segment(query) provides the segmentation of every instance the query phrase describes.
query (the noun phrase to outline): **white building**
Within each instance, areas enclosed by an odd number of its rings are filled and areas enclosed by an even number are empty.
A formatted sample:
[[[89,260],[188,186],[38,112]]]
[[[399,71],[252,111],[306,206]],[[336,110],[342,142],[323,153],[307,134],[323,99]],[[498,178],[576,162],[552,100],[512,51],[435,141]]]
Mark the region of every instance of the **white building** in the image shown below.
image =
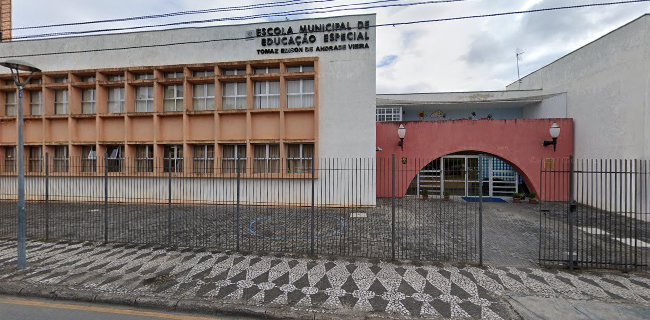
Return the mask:
[[[325,158],[361,158],[371,160],[375,157],[375,60],[376,42],[375,15],[353,15],[338,17],[194,28],[8,42],[0,43],[0,56],[11,57],[29,62],[44,71],[25,90],[25,138],[28,175],[42,174],[45,152],[50,155],[51,171],[56,174],[101,174],[103,170],[102,155],[124,164],[110,166],[111,174],[132,175],[126,168],[132,168],[136,173],[163,176],[169,171],[189,176],[211,175],[217,178],[231,178],[237,158],[241,159],[242,175],[252,189],[258,183],[290,185],[304,183],[299,179],[310,172],[312,158],[316,161],[317,170],[325,170]],[[7,70],[0,78],[0,156],[4,173],[15,173],[15,152],[17,132],[15,87]],[[376,191],[371,186],[362,197],[364,204],[374,204]],[[254,201],[278,203],[293,202],[289,199],[264,199],[260,196]],[[334,205],[346,204],[343,196],[333,196],[327,200]],[[351,183],[344,177],[338,183],[345,185]],[[325,183],[324,176],[318,179],[317,184]],[[298,191],[286,191],[287,197]],[[373,181],[374,172],[367,178]]]

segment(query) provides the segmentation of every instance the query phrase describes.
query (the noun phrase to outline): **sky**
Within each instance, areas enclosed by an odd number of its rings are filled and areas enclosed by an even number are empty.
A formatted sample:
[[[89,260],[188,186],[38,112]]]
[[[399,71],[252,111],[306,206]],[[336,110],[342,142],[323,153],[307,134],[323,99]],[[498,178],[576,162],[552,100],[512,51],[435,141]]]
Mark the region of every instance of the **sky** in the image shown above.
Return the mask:
[[[539,13],[379,28],[377,32],[377,93],[397,93],[502,90],[509,84],[517,80],[517,52],[521,52],[519,63],[521,77],[528,74],[650,11],[650,2],[565,10]],[[99,1],[77,0],[13,0],[13,28],[19,27],[116,18],[274,2],[283,2],[287,4],[287,0],[236,1],[198,0],[121,0]],[[612,1],[608,0],[467,0],[442,3],[429,3],[400,7],[374,8],[305,15],[293,14],[247,21],[254,22],[367,13],[376,13],[378,24],[453,17]],[[14,36],[66,31],[146,25],[170,22],[242,16],[373,2],[378,0],[303,0],[299,3],[267,8],[180,16],[171,18],[130,21],[107,24],[14,31]],[[394,0],[360,7],[395,4],[409,4],[428,1],[422,0]],[[241,23],[231,22],[200,24],[195,26]]]

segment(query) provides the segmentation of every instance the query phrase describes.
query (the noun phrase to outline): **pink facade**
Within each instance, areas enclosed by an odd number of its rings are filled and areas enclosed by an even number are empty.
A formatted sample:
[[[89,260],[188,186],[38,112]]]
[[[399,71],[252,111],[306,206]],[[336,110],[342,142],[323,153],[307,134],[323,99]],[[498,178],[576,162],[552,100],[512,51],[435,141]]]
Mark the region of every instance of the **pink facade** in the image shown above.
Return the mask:
[[[515,120],[460,120],[433,122],[404,122],[406,133],[403,150],[398,146],[399,140],[397,133],[400,122],[389,122],[377,123],[377,146],[382,150],[378,152],[377,193],[379,197],[391,197],[390,159],[394,153],[397,159],[396,195],[400,197],[404,196],[410,183],[427,163],[443,156],[461,152],[472,152],[489,154],[501,158],[513,166],[520,174],[531,191],[537,193],[544,200],[565,200],[568,190],[556,190],[541,192],[540,170],[544,165],[548,170],[555,165],[555,161],[568,158],[573,155],[574,145],[574,128],[572,119],[519,119]],[[562,128],[555,152],[552,146],[544,147],[543,140],[550,140],[549,128],[555,121]]]

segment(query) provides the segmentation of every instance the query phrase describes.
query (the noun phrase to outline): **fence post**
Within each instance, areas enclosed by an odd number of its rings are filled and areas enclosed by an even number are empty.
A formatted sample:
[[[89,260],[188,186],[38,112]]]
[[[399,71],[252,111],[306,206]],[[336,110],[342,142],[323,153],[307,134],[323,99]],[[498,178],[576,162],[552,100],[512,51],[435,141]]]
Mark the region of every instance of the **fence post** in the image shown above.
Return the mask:
[[[568,256],[570,270],[574,270],[574,233],[573,233],[575,213],[577,209],[575,200],[574,179],[574,162],[573,156],[569,156],[569,208],[568,217],[569,223],[568,238],[569,244],[568,242],[569,258]]]
[[[240,248],[240,177],[239,158],[239,154],[237,154],[236,157],[235,167],[236,171],[236,227],[236,251],[239,252]]]
[[[640,172],[641,172],[639,165],[638,159],[634,159],[634,165],[632,171],[632,179],[635,183],[635,187],[634,206],[634,239],[634,269],[636,272],[638,265],[638,236],[639,220],[638,213],[640,209],[637,205],[641,203],[639,198],[643,195],[638,191],[641,186]]]
[[[108,153],[105,154],[104,163],[104,244],[108,244],[108,188]]]
[[[49,240],[49,216],[50,212],[49,201],[49,153],[46,152],[45,155],[45,237],[46,241]]]
[[[479,265],[483,266],[483,195],[482,197],[483,186],[482,171],[483,155],[479,153],[478,162],[478,168],[479,190],[479,231]]]
[[[167,244],[171,247],[172,241],[172,160],[171,156],[168,160],[168,199],[167,222]]]
[[[541,158],[540,162],[540,166],[539,170],[540,174],[539,199],[539,231],[538,254],[538,262],[541,266],[542,260],[542,247],[543,247],[542,243],[546,241],[543,234],[543,227],[546,228],[546,217],[543,211],[542,206],[543,208],[542,202],[544,190],[544,182],[548,174],[544,174],[544,164],[545,160]],[[542,222],[544,217],[544,225]],[[544,249],[546,247],[544,244]]]
[[[315,246],[315,170],[314,165],[315,163],[314,158],[312,155],[311,164],[311,206],[310,229],[310,254],[314,256]]]
[[[391,208],[391,238],[392,260],[395,260],[396,255],[395,244],[395,227],[396,195],[396,155],[392,153],[391,180],[392,185]]]

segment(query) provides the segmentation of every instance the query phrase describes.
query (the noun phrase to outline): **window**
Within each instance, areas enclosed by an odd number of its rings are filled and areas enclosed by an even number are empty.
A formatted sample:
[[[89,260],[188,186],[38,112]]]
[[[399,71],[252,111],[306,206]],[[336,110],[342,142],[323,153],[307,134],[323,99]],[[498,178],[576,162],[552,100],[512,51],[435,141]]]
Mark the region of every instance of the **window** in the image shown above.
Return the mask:
[[[279,173],[280,169],[280,149],[279,144],[258,144],[254,146],[254,173]]]
[[[93,145],[89,145],[87,146],[82,146],[81,172],[97,172],[97,160],[96,147]]]
[[[43,155],[42,151],[42,147],[38,146],[30,146],[28,152],[28,158],[29,156],[28,165],[28,171],[31,172],[42,172]]]
[[[299,80],[293,80],[287,81],[287,100],[289,108],[310,108],[314,107],[314,79],[301,79]]]
[[[68,154],[69,156],[68,150],[68,146],[55,146],[54,149],[53,168],[53,172],[68,172],[68,161],[69,163]]]
[[[136,80],[150,80],[154,79],[154,77],[153,73],[139,73],[141,74],[136,74],[135,77]]]
[[[66,90],[56,90],[55,93],[54,101],[55,107],[55,114],[64,115],[64,114],[68,114],[68,91]]]
[[[82,90],[82,113],[85,114],[93,114],[97,111],[95,110],[96,100],[96,90],[94,89],[86,89]]]
[[[34,116],[41,115],[42,115],[42,92],[40,91],[31,91],[29,95],[30,99],[30,114]]]
[[[16,116],[16,95],[15,91],[11,91],[13,92],[6,92],[5,97],[5,115],[8,116]]]
[[[117,75],[109,75],[107,76],[107,80],[111,82],[120,82],[124,81],[124,76],[123,74],[119,74]]]
[[[255,108],[258,109],[275,108],[279,108],[280,94],[280,81],[259,81],[255,83]]]
[[[235,68],[233,69],[225,69],[223,70],[223,74],[227,76],[245,76],[246,74],[246,69],[244,68]]]
[[[42,84],[42,79],[40,78],[36,79],[32,79],[29,84],[34,85],[38,85]]]
[[[164,98],[164,111],[169,112],[179,112],[183,111],[183,85],[170,85],[165,87]]]
[[[81,77],[81,82],[90,83],[94,83],[96,80],[95,76],[84,76],[86,77]]]
[[[121,88],[108,88],[108,113],[124,113],[125,99],[125,92],[124,88],[120,87]]]
[[[122,172],[122,170],[124,159],[124,147],[120,145],[110,145],[106,147],[107,163],[107,168],[108,172]]]
[[[292,73],[297,73],[314,72],[314,66],[312,65],[301,65],[297,66],[287,66],[287,72]]]
[[[223,110],[242,109],[247,109],[247,87],[245,82],[223,83]]]
[[[61,76],[57,77],[54,77],[53,80],[54,83],[67,83],[68,81],[68,80],[67,76]]]
[[[183,172],[183,145],[164,145],[164,162],[163,164],[164,172]]]
[[[181,79],[184,77],[184,73],[181,71],[177,71],[179,72],[168,72],[164,74],[164,77],[170,79]]]
[[[240,173],[246,173],[246,144],[241,144],[237,145],[222,145],[222,173],[236,173],[238,169]],[[239,159],[238,167],[237,164],[237,159]]]
[[[16,158],[16,148],[14,147],[5,147],[4,150],[5,154],[4,155],[4,172],[15,172]]]
[[[153,112],[154,104],[154,91],[153,87],[149,86],[143,87],[137,87],[136,92],[136,112]]]
[[[137,145],[136,148],[136,163],[135,161],[136,168],[136,172],[153,172],[153,162],[154,164],[153,157],[154,156],[153,149],[153,145]]]
[[[391,107],[387,108],[377,108],[376,111],[376,121],[379,122],[402,121],[402,108],[400,107]]]
[[[313,160],[314,152],[314,144],[288,144],[287,147],[287,169],[288,173],[311,173],[311,169]]]
[[[209,84],[195,84],[193,90],[193,110],[214,110],[215,108],[214,104],[215,92],[215,86],[213,82]]]
[[[214,75],[214,71],[212,70],[206,70],[202,71],[194,71],[193,73],[193,77],[213,77]]]
[[[212,173],[214,168],[214,145],[195,145],[193,149],[193,167],[194,173]]]
[[[279,67],[257,67],[259,68],[255,68],[254,73],[257,74],[268,74],[279,73],[280,71]]]

